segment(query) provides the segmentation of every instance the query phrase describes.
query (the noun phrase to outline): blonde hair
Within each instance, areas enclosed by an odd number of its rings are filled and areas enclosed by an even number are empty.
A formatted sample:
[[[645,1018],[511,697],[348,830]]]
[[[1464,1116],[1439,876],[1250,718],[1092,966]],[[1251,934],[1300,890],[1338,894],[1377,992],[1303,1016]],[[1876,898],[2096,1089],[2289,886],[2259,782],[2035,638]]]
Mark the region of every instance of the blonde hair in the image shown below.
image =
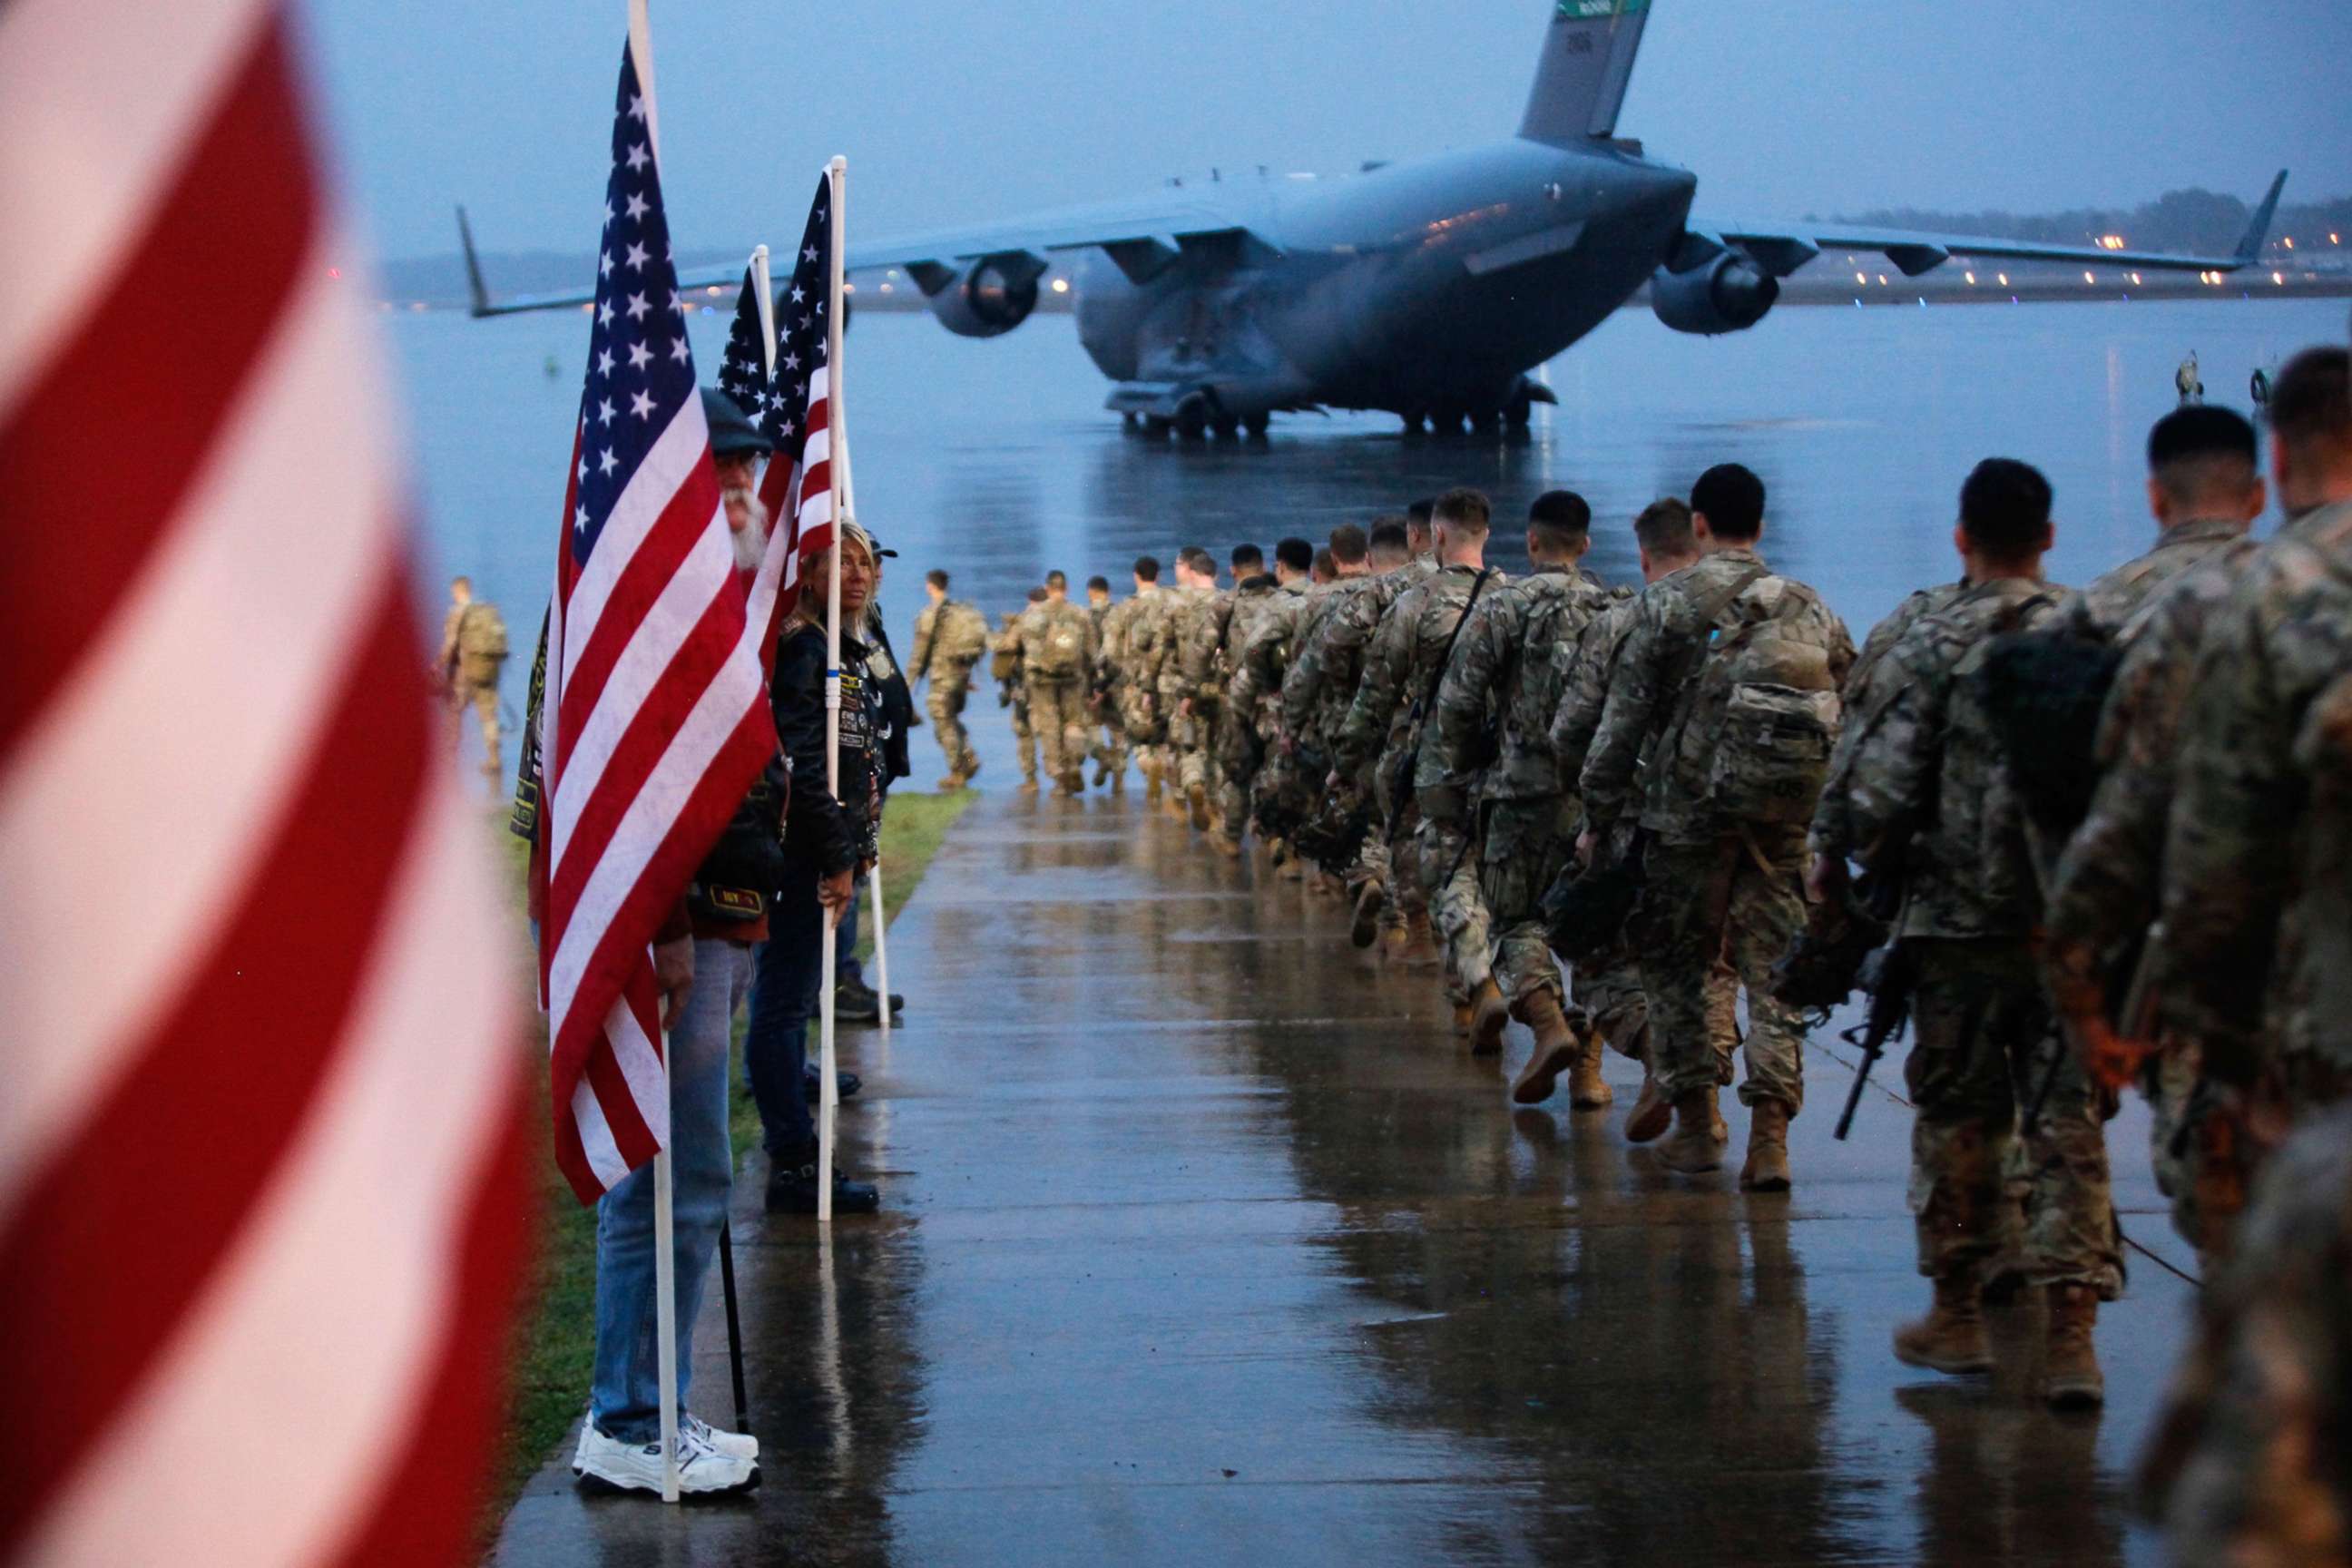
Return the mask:
[[[825,621],[827,599],[825,585],[829,581],[832,552],[828,550],[804,558],[802,563],[801,591],[792,612],[792,619],[821,626]],[[869,536],[854,521],[836,524],[836,549],[844,542],[866,559],[869,573],[878,575],[878,565]]]

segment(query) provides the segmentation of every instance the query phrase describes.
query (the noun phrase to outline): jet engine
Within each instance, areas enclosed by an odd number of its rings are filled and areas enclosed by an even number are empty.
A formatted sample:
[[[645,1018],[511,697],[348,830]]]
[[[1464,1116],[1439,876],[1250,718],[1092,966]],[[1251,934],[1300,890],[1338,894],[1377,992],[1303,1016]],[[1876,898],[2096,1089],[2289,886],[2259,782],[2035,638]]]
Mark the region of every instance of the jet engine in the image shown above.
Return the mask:
[[[929,294],[929,306],[939,321],[952,333],[969,338],[992,338],[1019,326],[1033,311],[1038,300],[1040,271],[1026,268],[1018,258],[986,258],[977,261],[946,285]]]
[[[1685,333],[1713,335],[1747,330],[1759,322],[1776,301],[1780,285],[1752,258],[1736,250],[1721,250],[1710,260],[1678,273],[1662,266],[1650,279],[1651,303],[1656,317],[1670,329]]]

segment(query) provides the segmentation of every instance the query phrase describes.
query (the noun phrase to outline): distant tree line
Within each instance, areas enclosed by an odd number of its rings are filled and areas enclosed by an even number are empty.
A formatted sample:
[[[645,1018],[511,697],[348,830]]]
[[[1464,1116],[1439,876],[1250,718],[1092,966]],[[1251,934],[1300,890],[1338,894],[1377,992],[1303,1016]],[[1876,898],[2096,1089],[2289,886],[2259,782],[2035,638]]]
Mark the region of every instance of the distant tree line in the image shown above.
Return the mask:
[[[2021,215],[2009,212],[1947,213],[1911,208],[1882,209],[1847,216],[1838,220],[1874,226],[1928,229],[2053,244],[2091,245],[2101,236],[2122,235],[2132,248],[2225,254],[2243,233],[2252,210],[2242,198],[2200,188],[2170,191],[2133,208],[2084,208],[2046,215]],[[2352,231],[2352,196],[2326,201],[2283,204],[2270,232],[2272,244],[2293,236],[2299,249],[2320,251],[2329,248],[2326,236]]]

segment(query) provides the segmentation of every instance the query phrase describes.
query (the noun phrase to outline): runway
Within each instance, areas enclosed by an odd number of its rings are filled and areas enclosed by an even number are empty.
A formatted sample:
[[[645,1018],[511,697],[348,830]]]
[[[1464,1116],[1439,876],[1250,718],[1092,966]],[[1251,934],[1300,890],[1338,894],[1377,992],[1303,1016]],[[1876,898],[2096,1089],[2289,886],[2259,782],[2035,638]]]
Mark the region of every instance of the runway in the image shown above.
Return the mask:
[[[747,1499],[683,1509],[580,1495],[559,1455],[514,1507],[494,1553],[499,1564],[654,1563],[2152,1563],[2158,1542],[2126,1515],[2125,1480],[2182,1342],[2192,1290],[2147,1173],[2145,1115],[2131,1108],[2109,1132],[2130,1258],[2130,1289],[2098,1330],[2111,1404],[2095,1418],[2053,1416],[2030,1396],[2039,1307],[1993,1313],[2002,1373],[1972,1382],[1911,1373],[1887,1353],[1888,1331],[1925,1305],[1905,1203],[1909,1113],[1874,1089],[1848,1144],[1831,1139],[1853,1052],[1825,1031],[1806,1054],[1808,1106],[1792,1129],[1793,1194],[1743,1196],[1729,1174],[1679,1179],[1618,1136],[1639,1071],[1612,1054],[1618,1105],[1604,1112],[1510,1109],[1504,1087],[1529,1044],[1515,1025],[1500,1068],[1457,1046],[1431,971],[1396,969],[1349,947],[1342,910],[1252,861],[1227,863],[1135,795],[1068,801],[990,795],[962,817],[889,938],[905,1026],[846,1036],[866,1089],[843,1114],[848,1169],[883,1184],[885,1215],[832,1228],[759,1213],[761,1158],[749,1158],[734,1206],[765,1486]],[[702,1322],[695,1406],[722,1424],[730,1415],[717,1289]],[[1746,1114],[1727,1097],[1736,1162]]]

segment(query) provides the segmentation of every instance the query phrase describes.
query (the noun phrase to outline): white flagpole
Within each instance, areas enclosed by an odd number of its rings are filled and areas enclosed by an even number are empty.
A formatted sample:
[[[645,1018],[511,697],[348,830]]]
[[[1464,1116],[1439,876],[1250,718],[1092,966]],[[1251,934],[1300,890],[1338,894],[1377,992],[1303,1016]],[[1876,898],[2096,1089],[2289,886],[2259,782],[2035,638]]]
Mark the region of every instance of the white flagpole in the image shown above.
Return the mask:
[[[773,379],[776,342],[769,247],[762,244],[756,247],[750,258],[750,267],[754,285],[762,339],[763,366],[766,377]]]
[[[834,547],[829,553],[826,686],[828,789],[838,798],[839,769],[841,595],[840,585],[842,549],[845,541],[842,466],[835,455],[842,450],[841,313],[843,294],[843,198],[845,183],[845,159],[836,154],[827,164],[829,247],[826,331],[827,335],[828,465]],[[829,1225],[832,1215],[832,1176],[837,1102],[835,984],[838,934],[834,920],[824,923],[820,972],[821,1028],[817,1215],[820,1225]]]
[[[671,1156],[667,1134],[655,1160],[655,1229],[658,1402],[664,1465],[661,1497],[666,1503],[679,1501],[676,1336],[676,1294]],[[628,10],[629,42],[646,111],[646,132],[656,171],[660,165],[652,51],[646,0],[630,0]],[[666,1019],[663,1038],[664,1096],[667,1100],[670,1086],[670,1047]]]
[[[889,974],[887,954],[887,919],[878,854],[869,877],[870,911],[869,921],[874,941],[879,996],[880,1028],[886,1042],[892,1026]]]

